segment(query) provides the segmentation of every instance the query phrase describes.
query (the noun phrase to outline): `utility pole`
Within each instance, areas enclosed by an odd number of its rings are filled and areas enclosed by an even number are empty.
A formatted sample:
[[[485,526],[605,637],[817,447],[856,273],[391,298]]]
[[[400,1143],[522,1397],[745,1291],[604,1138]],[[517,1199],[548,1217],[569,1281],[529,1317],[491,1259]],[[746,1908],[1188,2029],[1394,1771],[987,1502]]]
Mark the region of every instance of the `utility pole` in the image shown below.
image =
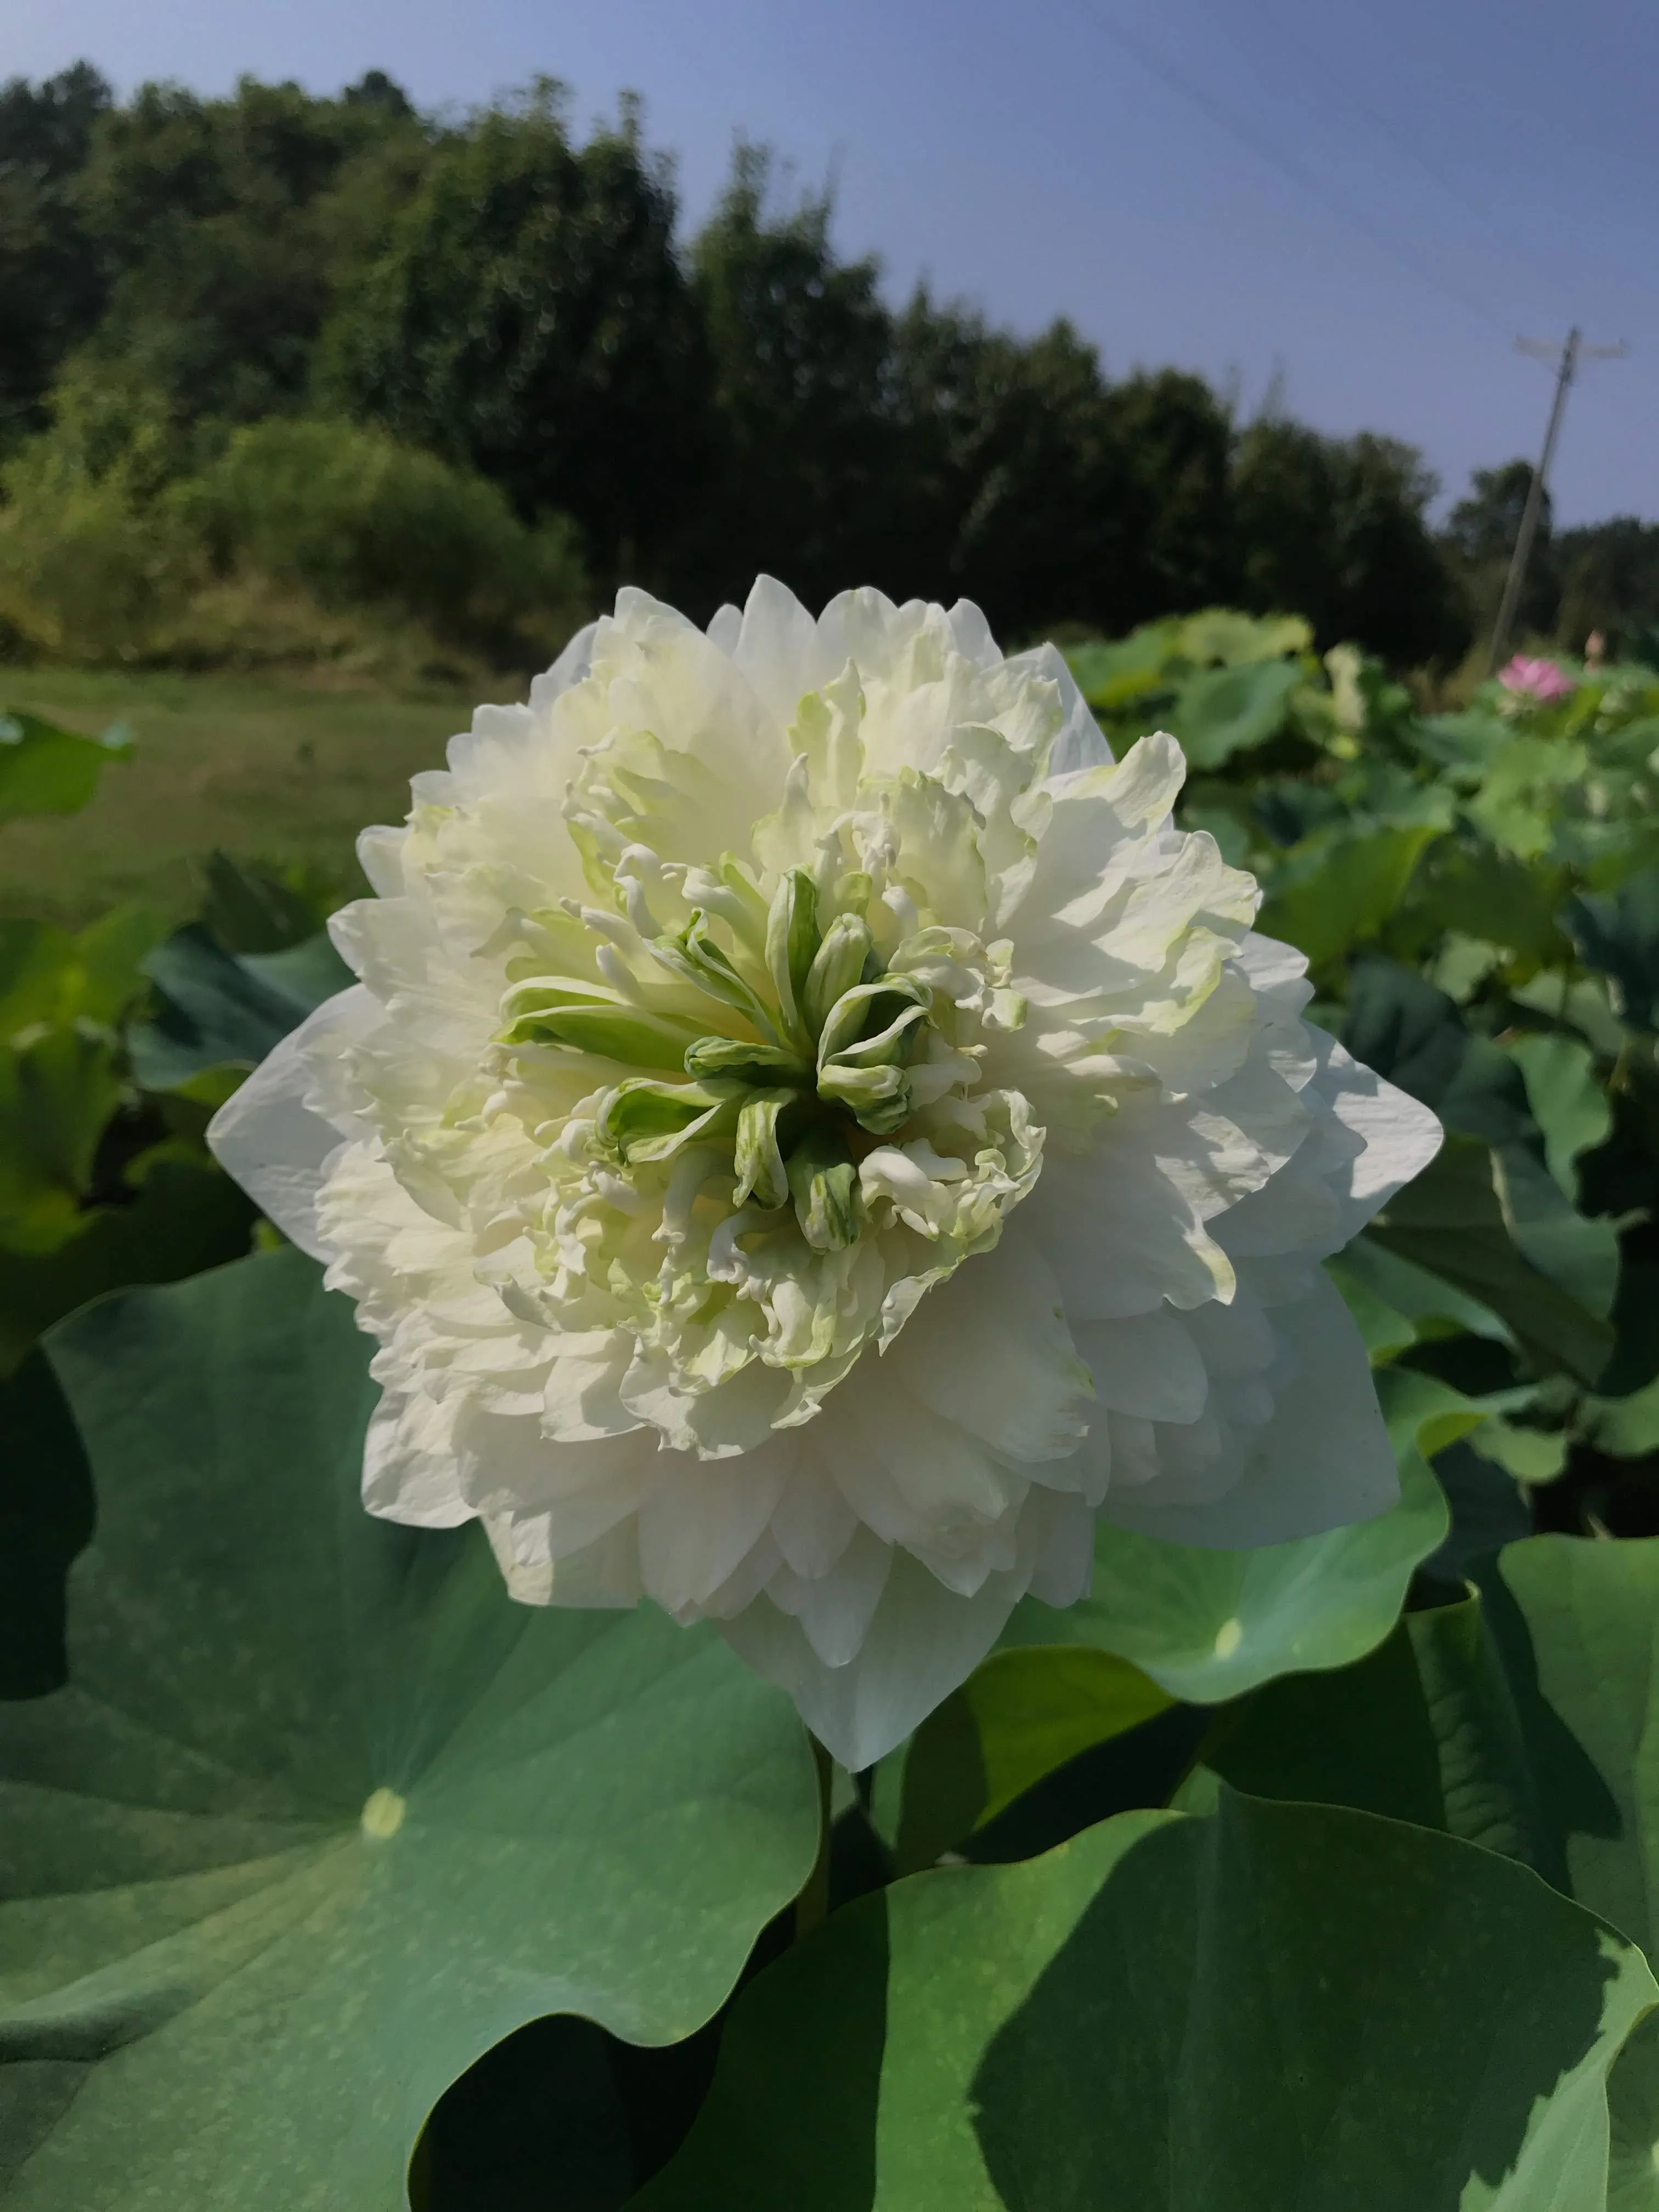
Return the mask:
[[[1559,350],[1556,386],[1540,462],[1533,473],[1488,652],[1488,674],[1497,670],[1505,649],[1522,593],[1568,392],[1583,360],[1622,357],[1628,350],[1625,343],[1585,347],[1580,328],[1574,326]],[[1521,338],[1516,340],[1516,350],[1543,359],[1553,358],[1557,350],[1552,344]]]

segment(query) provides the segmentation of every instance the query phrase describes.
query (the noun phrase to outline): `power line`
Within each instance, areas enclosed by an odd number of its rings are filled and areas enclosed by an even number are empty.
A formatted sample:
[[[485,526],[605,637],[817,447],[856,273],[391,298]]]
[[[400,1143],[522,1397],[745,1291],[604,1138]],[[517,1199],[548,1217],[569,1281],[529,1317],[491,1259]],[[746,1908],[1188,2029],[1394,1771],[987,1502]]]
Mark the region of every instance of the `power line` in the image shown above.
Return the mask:
[[[1126,26],[1103,13],[1091,0],[1072,0],[1072,6],[1109,41],[1121,48],[1143,69],[1200,109],[1218,127],[1358,232],[1363,234],[1419,279],[1493,331],[1504,328],[1490,311],[1402,246],[1383,228],[1332,192],[1328,183],[1272,137],[1255,129],[1249,120]]]
[[[1296,40],[1286,29],[1282,17],[1263,0],[1253,0],[1255,13],[1283,45],[1310,62],[1322,79],[1388,143],[1415,165],[1431,182],[1486,228],[1492,236],[1522,259],[1554,290],[1560,285],[1560,270],[1549,268],[1528,242],[1508,228],[1487,204],[1400,131],[1383,111],[1356,92],[1349,76]]]

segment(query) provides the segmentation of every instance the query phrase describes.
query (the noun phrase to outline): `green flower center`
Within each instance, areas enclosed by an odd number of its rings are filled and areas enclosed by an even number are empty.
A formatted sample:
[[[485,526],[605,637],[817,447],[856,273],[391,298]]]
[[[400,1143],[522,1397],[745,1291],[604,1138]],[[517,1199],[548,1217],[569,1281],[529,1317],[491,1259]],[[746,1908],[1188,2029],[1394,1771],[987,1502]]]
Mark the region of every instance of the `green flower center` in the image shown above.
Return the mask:
[[[710,1026],[625,997],[610,987],[567,977],[538,975],[514,983],[503,999],[498,1043],[508,1048],[556,1044],[653,1072],[624,1079],[605,1091],[595,1117],[595,1146],[620,1170],[671,1161],[694,1147],[731,1147],[734,1206],[793,1210],[804,1237],[818,1252],[845,1249],[860,1233],[858,1161],[912,1117],[912,1073],[933,1022],[933,989],[923,980],[885,969],[867,923],[857,913],[838,911],[821,927],[814,880],[799,868],[784,875],[764,915],[763,957],[738,964],[714,939],[709,914],[700,907],[679,933],[651,939],[647,949],[668,975],[708,1001]]]

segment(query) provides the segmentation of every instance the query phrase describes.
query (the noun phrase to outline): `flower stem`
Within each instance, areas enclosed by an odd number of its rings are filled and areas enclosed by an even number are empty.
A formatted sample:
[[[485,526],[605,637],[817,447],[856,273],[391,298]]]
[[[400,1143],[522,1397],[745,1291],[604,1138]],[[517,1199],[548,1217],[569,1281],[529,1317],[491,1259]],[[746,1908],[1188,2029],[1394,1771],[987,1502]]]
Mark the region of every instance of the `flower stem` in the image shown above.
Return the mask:
[[[830,1817],[832,1761],[825,1747],[809,1732],[818,1785],[819,1830],[817,1852],[811,1871],[796,1901],[794,1936],[799,1941],[826,1919],[829,1909],[830,1858]]]

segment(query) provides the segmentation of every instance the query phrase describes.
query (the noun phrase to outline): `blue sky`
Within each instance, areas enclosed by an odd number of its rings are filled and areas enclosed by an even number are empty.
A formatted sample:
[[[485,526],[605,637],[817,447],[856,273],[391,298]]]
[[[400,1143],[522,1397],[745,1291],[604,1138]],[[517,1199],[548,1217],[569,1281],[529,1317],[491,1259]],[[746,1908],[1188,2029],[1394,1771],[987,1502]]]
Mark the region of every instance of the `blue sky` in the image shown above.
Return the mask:
[[[1591,368],[1572,398],[1554,483],[1562,520],[1659,512],[1659,151],[1650,118],[1659,70],[1659,12],[1649,0],[1583,0],[1569,10],[1520,0],[477,0],[464,6],[404,0],[170,0],[162,10],[123,0],[0,0],[0,69],[39,76],[85,55],[125,90],[149,76],[223,90],[244,70],[330,89],[380,65],[424,106],[465,106],[541,72],[568,82],[579,121],[611,111],[624,86],[643,94],[651,142],[675,150],[688,218],[708,208],[738,132],[773,143],[808,185],[837,179],[841,246],[881,254],[895,295],[921,277],[1028,331],[1064,312],[1100,344],[1110,371],[1175,362],[1224,384],[1248,414],[1277,380],[1289,410],[1332,431],[1379,428],[1418,443],[1453,494],[1473,467],[1536,448],[1549,396],[1546,369],[1511,350],[1516,333],[1555,337],[1577,319],[1592,338],[1628,338],[1631,357]]]

